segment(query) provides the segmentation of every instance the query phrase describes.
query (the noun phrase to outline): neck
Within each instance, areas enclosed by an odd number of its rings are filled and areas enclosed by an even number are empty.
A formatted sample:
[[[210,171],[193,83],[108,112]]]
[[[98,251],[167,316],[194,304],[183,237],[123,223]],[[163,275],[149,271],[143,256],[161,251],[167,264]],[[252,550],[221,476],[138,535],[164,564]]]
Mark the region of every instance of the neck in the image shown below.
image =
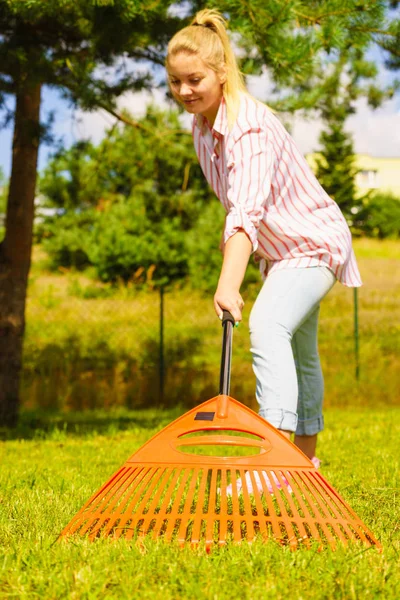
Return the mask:
[[[214,123],[220,107],[223,98],[222,95],[218,102],[219,103],[211,107],[206,111],[203,114],[202,112],[203,118],[204,116],[212,127]]]

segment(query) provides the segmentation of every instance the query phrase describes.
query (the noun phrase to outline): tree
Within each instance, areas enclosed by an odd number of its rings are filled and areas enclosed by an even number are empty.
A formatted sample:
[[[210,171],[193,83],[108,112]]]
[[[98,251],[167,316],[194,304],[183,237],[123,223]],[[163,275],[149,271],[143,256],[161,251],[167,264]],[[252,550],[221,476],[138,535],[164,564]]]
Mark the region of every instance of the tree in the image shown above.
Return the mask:
[[[189,273],[189,255],[186,239],[187,232],[197,231],[198,221],[206,207],[217,203],[201,172],[190,135],[181,135],[178,112],[165,112],[149,106],[146,114],[138,123],[140,128],[124,127],[113,127],[98,146],[80,143],[67,150],[58,151],[40,178],[39,188],[46,205],[63,209],[64,215],[50,218],[38,227],[38,232],[55,267],[61,266],[78,268],[93,265],[100,280],[111,282],[118,280],[129,281],[142,285],[161,286],[187,277]],[[218,239],[221,234],[223,217],[214,221]],[[210,243],[200,259],[206,262],[211,250]],[[159,131],[159,143],[154,143],[154,131]]]
[[[3,171],[0,167],[0,215],[1,215],[5,214],[6,208],[6,182]],[[1,240],[1,235],[0,238]]]
[[[360,203],[355,182],[355,177],[358,171],[351,136],[345,129],[345,118],[339,111],[333,112],[326,121],[327,129],[321,132],[320,139],[322,146],[316,157],[316,174],[319,181],[324,188],[340,207],[347,221],[351,224],[352,211],[357,210]]]
[[[209,3],[229,15],[232,29],[240,35],[236,38],[238,46],[244,50],[242,65],[245,72],[252,73],[266,69],[275,85],[276,97],[265,99],[279,111],[291,111],[316,108],[317,104],[325,95],[330,75],[329,66],[339,62],[344,52],[348,52],[348,59],[365,60],[365,55],[370,48],[379,45],[397,53],[400,29],[399,20],[394,20],[390,9],[399,4],[398,0],[292,0],[219,0]],[[380,86],[373,80],[366,91],[375,103],[380,96]],[[199,0],[197,7],[203,5]]]
[[[362,203],[362,199],[358,194],[355,180],[358,170],[355,157],[352,136],[345,129],[346,118],[355,112],[354,104],[360,95],[365,95],[365,89],[363,83],[376,75],[375,69],[369,64],[362,61],[359,51],[351,50],[353,56],[349,59],[349,51],[344,51],[340,59],[331,69],[331,74],[325,84],[326,91],[319,101],[318,105],[325,128],[321,133],[319,140],[322,146],[316,157],[316,176],[324,188],[340,207],[349,224],[352,225],[352,217],[359,209]]]
[[[389,0],[388,7],[390,10],[390,23],[388,31],[383,34],[377,33],[377,42],[379,45],[385,52],[386,59],[385,64],[388,69],[396,71],[396,70],[400,69],[400,16],[399,14],[400,0]]]
[[[19,380],[25,319],[25,308],[27,281],[30,265],[38,148],[43,131],[40,121],[41,92],[44,85],[56,86],[72,101],[89,110],[101,106],[113,111],[115,107],[115,97],[127,90],[138,89],[151,83],[149,73],[132,70],[131,63],[127,66],[127,58],[160,64],[158,53],[180,24],[179,19],[169,16],[168,9],[171,2],[164,0],[122,0],[90,2],[79,0],[68,2],[57,0],[0,0],[0,106],[4,106],[6,95],[14,95],[15,103],[12,166],[9,188],[4,238],[0,246],[0,425],[13,426],[17,421],[19,398]],[[105,71],[114,66],[113,78]]]
[[[0,167],[0,243],[4,236],[4,218],[6,210],[7,188],[5,179],[4,174]]]

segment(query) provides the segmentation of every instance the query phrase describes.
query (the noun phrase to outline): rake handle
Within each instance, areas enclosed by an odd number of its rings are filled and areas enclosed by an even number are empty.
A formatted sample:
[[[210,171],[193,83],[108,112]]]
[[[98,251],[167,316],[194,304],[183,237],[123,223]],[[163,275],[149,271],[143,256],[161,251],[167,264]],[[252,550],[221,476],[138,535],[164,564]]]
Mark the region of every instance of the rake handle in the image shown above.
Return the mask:
[[[233,329],[235,322],[234,318],[230,312],[224,309],[222,319],[223,335],[222,352],[221,361],[220,376],[219,395],[229,395],[230,387],[231,359],[232,351],[232,345]]]

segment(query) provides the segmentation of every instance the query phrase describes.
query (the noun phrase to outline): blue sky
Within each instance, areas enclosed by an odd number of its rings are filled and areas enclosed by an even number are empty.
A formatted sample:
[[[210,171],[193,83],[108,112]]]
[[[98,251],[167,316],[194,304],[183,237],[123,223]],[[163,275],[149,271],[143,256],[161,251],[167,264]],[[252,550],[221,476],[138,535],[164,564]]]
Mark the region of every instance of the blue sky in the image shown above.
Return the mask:
[[[360,100],[357,105],[357,112],[348,120],[348,130],[353,133],[356,152],[380,156],[400,157],[400,93],[395,98],[385,103],[380,109],[373,111],[368,107],[365,100]],[[79,139],[89,138],[98,143],[108,127],[112,126],[114,119],[102,110],[89,114],[74,110],[61,98],[57,90],[44,87],[42,95],[41,120],[45,122],[50,111],[55,111],[55,118],[52,130],[55,137],[67,147]],[[302,153],[310,152],[318,148],[318,137],[321,130],[321,122],[314,116],[309,120],[296,115],[288,120],[291,132]],[[119,101],[119,108],[126,107],[135,117],[143,114],[146,104],[152,100],[159,104],[164,104],[163,93],[157,89],[152,95],[143,93],[126,95]],[[0,131],[0,166],[7,177],[9,176],[11,165],[12,126]],[[271,85],[267,75],[247,79],[250,92],[266,102]],[[39,171],[44,168],[53,149],[42,143],[39,154]],[[381,83],[387,83],[393,79],[393,74],[386,71],[381,62],[380,75]],[[381,60],[376,54],[373,58]],[[13,105],[10,99],[9,106]]]

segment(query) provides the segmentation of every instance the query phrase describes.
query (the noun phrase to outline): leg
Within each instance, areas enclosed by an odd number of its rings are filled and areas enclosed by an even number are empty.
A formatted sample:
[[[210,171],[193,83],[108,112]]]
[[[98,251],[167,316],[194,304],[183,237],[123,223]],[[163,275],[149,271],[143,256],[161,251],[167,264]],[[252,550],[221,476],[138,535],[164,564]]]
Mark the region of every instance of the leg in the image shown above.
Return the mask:
[[[296,434],[294,440],[295,445],[309,458],[313,458],[316,454],[317,440],[318,434],[310,435],[300,435]]]
[[[284,269],[273,272],[266,280],[254,305],[250,318],[251,349],[253,356],[253,367],[256,377],[256,396],[260,406],[259,414],[282,431],[286,432],[286,437],[297,430],[298,381],[292,346],[292,340],[295,333],[317,308],[320,301],[334,284],[335,279],[332,273],[324,267],[301,269]]]
[[[319,359],[317,337],[318,327],[319,305],[298,329],[292,338],[292,347],[295,363],[299,388],[298,401],[298,422],[294,443],[310,458],[315,456],[318,433],[323,430],[323,418],[322,411],[324,387],[322,370]]]

